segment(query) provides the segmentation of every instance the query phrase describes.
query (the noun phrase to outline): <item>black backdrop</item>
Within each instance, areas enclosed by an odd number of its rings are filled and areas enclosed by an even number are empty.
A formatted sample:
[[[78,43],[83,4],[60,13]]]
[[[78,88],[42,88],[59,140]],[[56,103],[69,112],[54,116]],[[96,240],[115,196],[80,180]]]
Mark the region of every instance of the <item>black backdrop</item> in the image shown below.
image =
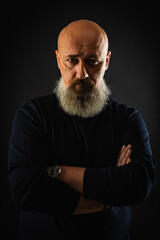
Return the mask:
[[[10,235],[14,240],[18,227],[18,210],[12,202],[10,192],[7,175],[8,144],[12,123],[17,107],[26,100],[33,97],[50,93],[54,82],[60,75],[57,67],[54,52],[56,48],[57,35],[62,28],[72,21],[84,18],[95,21],[105,29],[109,36],[110,48],[112,54],[109,69],[104,76],[112,90],[112,96],[119,101],[137,108],[141,113],[147,125],[150,135],[150,140],[154,156],[159,161],[160,152],[159,143],[159,98],[158,94],[159,82],[159,53],[158,10],[159,5],[151,4],[148,0],[144,5],[140,2],[112,4],[104,1],[98,3],[95,1],[87,5],[82,2],[63,2],[59,4],[33,4],[7,3],[1,7],[2,57],[3,66],[2,69],[1,92],[2,100],[2,115],[1,134],[2,138],[1,181],[1,219],[2,233],[4,232],[6,240]],[[146,201],[139,206],[133,207],[132,238],[137,240],[142,239],[160,239],[159,229],[160,224],[158,219],[160,212],[159,172],[160,168],[158,163],[157,172],[157,182],[150,195]]]

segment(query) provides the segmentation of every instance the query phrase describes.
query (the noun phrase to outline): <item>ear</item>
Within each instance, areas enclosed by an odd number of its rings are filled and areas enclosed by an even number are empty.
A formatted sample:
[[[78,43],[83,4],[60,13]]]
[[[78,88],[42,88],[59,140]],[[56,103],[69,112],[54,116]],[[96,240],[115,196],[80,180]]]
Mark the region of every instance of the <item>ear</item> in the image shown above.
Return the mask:
[[[106,58],[106,65],[105,70],[107,70],[108,69],[111,56],[111,51],[108,51]]]
[[[58,68],[60,69],[60,65],[59,54],[58,50],[55,50],[56,57],[57,61]]]

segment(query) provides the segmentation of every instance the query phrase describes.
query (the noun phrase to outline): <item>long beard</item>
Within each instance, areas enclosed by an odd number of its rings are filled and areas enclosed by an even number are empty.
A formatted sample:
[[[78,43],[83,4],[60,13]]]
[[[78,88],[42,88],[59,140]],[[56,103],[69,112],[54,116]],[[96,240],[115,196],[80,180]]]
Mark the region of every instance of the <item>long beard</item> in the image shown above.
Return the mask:
[[[92,82],[87,80],[77,80],[73,82],[69,88],[66,88],[63,80],[62,77],[57,81],[54,91],[56,94],[60,105],[65,112],[71,115],[75,115],[79,116],[83,118],[92,117],[100,113],[107,104],[110,94],[110,90],[107,86],[104,79],[102,81],[99,85],[99,86],[95,88],[95,83]],[[76,89],[79,88],[78,90]]]

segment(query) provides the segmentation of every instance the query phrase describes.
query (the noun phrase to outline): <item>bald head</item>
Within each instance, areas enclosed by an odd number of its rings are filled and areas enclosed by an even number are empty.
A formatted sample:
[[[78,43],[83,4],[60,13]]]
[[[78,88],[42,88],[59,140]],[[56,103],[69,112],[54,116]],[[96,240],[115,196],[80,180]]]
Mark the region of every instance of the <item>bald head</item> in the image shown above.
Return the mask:
[[[59,35],[58,40],[58,51],[60,51],[62,46],[66,45],[69,41],[74,47],[74,43],[81,45],[85,44],[86,45],[94,46],[95,47],[100,45],[101,43],[107,52],[108,50],[108,38],[106,33],[99,25],[92,21],[86,20],[79,20],[71,23],[64,28],[62,30]]]
[[[87,80],[95,84],[96,88],[102,80],[105,72],[108,68],[111,53],[108,49],[108,39],[107,35],[103,29],[99,25],[94,22],[87,20],[80,20],[71,23],[64,28],[60,33],[58,39],[58,50],[55,51],[57,59],[58,66],[60,70],[63,79],[66,87],[70,87],[72,82],[76,81],[79,79],[89,79]]]

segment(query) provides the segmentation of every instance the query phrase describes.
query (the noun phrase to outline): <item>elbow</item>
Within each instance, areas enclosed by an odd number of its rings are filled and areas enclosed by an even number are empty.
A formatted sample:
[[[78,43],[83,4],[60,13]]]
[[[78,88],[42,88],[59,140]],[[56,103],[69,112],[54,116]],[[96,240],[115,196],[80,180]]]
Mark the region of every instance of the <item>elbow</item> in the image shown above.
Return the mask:
[[[27,193],[26,193],[22,191],[21,192],[19,188],[18,190],[18,187],[14,189],[11,189],[11,196],[13,201],[16,206],[19,206],[17,207],[27,211],[28,210],[30,210],[30,207],[28,203],[29,203]]]
[[[144,202],[148,197],[153,187],[155,181],[154,179],[150,177],[146,174],[146,175],[141,183],[137,182],[137,185],[134,196],[134,201],[133,205],[138,205]]]
[[[139,205],[144,202],[147,198],[149,194],[149,191],[147,190],[143,191],[145,190],[142,188],[140,189],[138,189],[134,197],[134,200],[132,204],[130,205]]]
[[[23,178],[19,178],[18,173],[17,176],[15,171],[11,171],[9,175],[9,182],[11,194],[12,199],[14,204],[18,206],[20,208],[24,210],[30,210],[30,194],[29,189],[27,184],[24,184],[24,179],[26,179],[26,175],[23,180]]]
[[[145,166],[141,164],[142,165],[137,165],[136,172],[140,174],[134,174],[134,178],[133,180],[134,184],[131,186],[134,186],[134,196],[135,204],[133,205],[137,205],[140,204],[145,201],[148,197],[155,183],[156,179],[156,175],[155,168],[153,164],[151,165],[148,161],[148,164],[145,164]],[[132,193],[131,195],[133,196]]]

